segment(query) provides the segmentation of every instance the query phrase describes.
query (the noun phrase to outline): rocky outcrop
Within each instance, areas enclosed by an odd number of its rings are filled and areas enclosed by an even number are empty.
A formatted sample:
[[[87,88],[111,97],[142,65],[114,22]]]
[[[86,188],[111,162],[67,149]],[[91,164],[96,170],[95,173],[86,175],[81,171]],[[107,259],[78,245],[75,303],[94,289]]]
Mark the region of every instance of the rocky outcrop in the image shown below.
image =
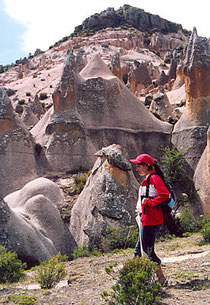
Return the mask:
[[[149,72],[145,63],[141,63],[137,61],[134,61],[134,69],[131,70],[129,77],[130,89],[133,94],[140,93],[142,89],[146,88],[147,87],[152,84],[152,80],[150,76]]]
[[[121,147],[118,145],[113,144],[113,145],[103,148],[96,153],[97,159],[85,187],[73,207],[72,212],[70,226],[70,231],[75,240],[78,245],[87,245],[91,250],[95,246],[99,246],[102,238],[106,233],[106,228],[110,226],[114,227],[130,225],[135,223],[135,208],[137,197],[137,191],[138,185],[131,171],[131,165],[123,153]]]
[[[152,115],[126,87],[119,79],[112,74],[110,70],[98,55],[89,58],[89,62],[82,71],[78,73],[73,52],[69,49],[61,79],[53,95],[54,108],[49,111],[31,131],[36,141],[44,147],[49,166],[48,170],[53,171],[77,171],[82,168],[89,169],[94,165],[94,153],[102,147],[116,142],[129,151],[129,153],[134,155],[143,150],[152,152],[154,148],[157,159],[161,153],[156,147],[167,146],[170,140],[171,125],[160,121]],[[147,140],[149,134],[151,138]]]
[[[114,8],[109,8],[99,14],[93,15],[83,21],[82,25],[76,27],[74,32],[75,34],[82,31],[89,30],[98,31],[96,30],[104,29],[110,27],[117,27],[121,25],[129,25],[141,31],[149,32],[150,33],[159,31],[163,33],[169,33],[173,32],[176,33],[182,29],[181,25],[173,23],[156,15],[151,14],[146,12],[142,9],[133,7],[129,5],[124,5],[124,6],[115,11]]]
[[[186,110],[175,126],[172,137],[172,141],[176,146],[184,155],[187,161],[193,170],[195,170],[197,164],[206,146],[206,135],[208,126],[210,119],[209,115],[210,103],[210,60],[209,43],[207,39],[197,35],[196,29],[194,29],[190,39],[185,58],[183,70],[185,83],[186,97]]]
[[[164,92],[164,90],[162,90],[153,96],[153,99],[150,105],[150,106],[149,110],[163,121],[167,121],[174,124],[178,120],[177,117],[173,111],[174,109],[172,105],[171,105],[167,96]]]
[[[25,185],[21,190],[20,190],[10,194],[0,201],[0,244],[6,247],[8,250],[16,252],[21,259],[31,264],[35,264],[41,261],[50,259],[52,255],[56,255],[59,251],[63,254],[70,255],[74,245],[74,241],[70,234],[68,229],[64,224],[56,205],[64,200],[57,185],[48,179],[44,178],[38,178]]]
[[[16,190],[23,186],[27,182],[37,177],[35,157],[34,154],[34,143],[32,137],[24,125],[13,111],[13,108],[9,99],[7,96],[5,89],[1,88],[0,91],[0,166],[1,170],[0,189],[0,194],[3,196],[7,195],[8,193]]]
[[[203,210],[204,215],[209,216],[210,216],[210,206],[209,202],[210,194],[210,126],[207,133],[207,146],[204,151],[197,165],[193,180],[194,180],[195,186],[195,187],[198,191],[198,192]]]

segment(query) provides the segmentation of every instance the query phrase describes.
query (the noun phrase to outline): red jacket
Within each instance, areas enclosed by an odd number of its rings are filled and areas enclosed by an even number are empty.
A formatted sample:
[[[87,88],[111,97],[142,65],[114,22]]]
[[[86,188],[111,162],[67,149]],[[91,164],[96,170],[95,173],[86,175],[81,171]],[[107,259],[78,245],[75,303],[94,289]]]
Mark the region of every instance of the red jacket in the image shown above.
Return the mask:
[[[163,224],[164,220],[162,210],[160,206],[156,206],[158,205],[169,198],[170,195],[168,190],[163,181],[159,175],[152,175],[150,178],[149,192],[149,196],[155,198],[151,198],[147,199],[146,205],[142,205],[142,215],[141,219],[142,223],[142,226],[153,225],[158,225]],[[146,186],[147,176],[143,181],[141,185],[141,196],[145,196],[146,194]],[[150,172],[155,174],[155,171]]]

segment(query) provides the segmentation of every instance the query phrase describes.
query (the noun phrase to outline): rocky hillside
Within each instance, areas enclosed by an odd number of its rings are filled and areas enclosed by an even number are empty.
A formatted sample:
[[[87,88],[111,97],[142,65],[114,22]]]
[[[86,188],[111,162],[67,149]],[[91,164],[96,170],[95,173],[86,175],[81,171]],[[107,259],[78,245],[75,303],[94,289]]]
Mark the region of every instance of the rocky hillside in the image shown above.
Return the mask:
[[[124,5],[124,6],[115,11],[114,8],[108,8],[104,11],[99,14],[93,15],[83,21],[82,25],[77,26],[75,29],[74,34],[77,34],[81,32],[96,31],[110,27],[114,28],[121,26],[128,26],[133,27],[140,31],[149,33],[160,32],[164,34],[182,32],[182,26],[179,24],[173,23],[167,20],[160,17],[161,16],[151,14],[146,12],[142,9],[130,6],[131,5]],[[184,30],[185,34],[189,34],[189,31]]]

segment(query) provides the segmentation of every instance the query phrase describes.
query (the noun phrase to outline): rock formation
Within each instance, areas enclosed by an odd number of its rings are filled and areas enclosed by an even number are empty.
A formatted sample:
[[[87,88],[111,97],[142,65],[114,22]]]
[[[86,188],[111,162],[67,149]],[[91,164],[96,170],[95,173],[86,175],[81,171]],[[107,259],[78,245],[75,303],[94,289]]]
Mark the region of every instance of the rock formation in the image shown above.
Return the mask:
[[[138,184],[133,175],[131,169],[131,165],[123,153],[121,147],[118,145],[113,144],[113,145],[103,148],[96,153],[97,159],[85,187],[79,196],[72,210],[71,222],[70,223],[70,231],[75,240],[78,245],[87,245],[91,250],[95,246],[99,246],[103,235],[105,235],[106,229],[108,226],[115,227],[126,225],[130,225],[135,223],[135,210],[137,195]]]
[[[13,108],[4,88],[0,88],[0,166],[1,170],[0,187],[0,194],[4,196],[11,192],[16,190],[23,186],[27,182],[37,177],[36,168],[36,164],[34,154],[34,143],[32,137],[23,124],[14,112]]]
[[[11,251],[15,251],[22,260],[32,264],[38,263],[39,261],[48,260],[51,256],[56,255],[59,251],[63,254],[70,255],[74,245],[74,241],[69,232],[68,228],[64,225],[59,212],[56,206],[59,202],[63,200],[60,190],[57,185],[48,179],[44,178],[37,178],[27,184],[20,190],[10,194],[0,201],[0,244],[4,246]]]
[[[207,146],[204,151],[198,163],[194,176],[195,187],[198,191],[198,192],[203,210],[204,215],[209,216],[210,216],[210,206],[209,202],[210,194],[210,126],[207,133]]]
[[[175,126],[172,137],[172,141],[181,152],[182,152],[192,169],[195,170],[197,164],[206,146],[206,135],[208,126],[210,119],[209,115],[210,103],[210,60],[209,43],[207,39],[197,35],[196,29],[194,29],[190,39],[185,58],[183,70],[185,83],[186,97],[186,110]]]
[[[82,168],[87,169],[91,168],[94,163],[93,154],[102,147],[114,143],[119,144],[126,149],[131,154],[135,155],[142,151],[154,152],[158,159],[161,153],[158,147],[169,145],[170,139],[171,125],[160,121],[152,115],[126,87],[118,78],[114,76],[98,55],[93,56],[83,70],[79,74],[77,71],[74,53],[69,49],[61,79],[53,95],[54,110],[50,110],[31,131],[35,139],[35,141],[45,147],[46,156],[50,166],[50,171],[66,171],[75,172]]]
[[[172,105],[171,105],[167,96],[164,92],[164,88],[162,93],[160,90],[158,93],[153,96],[153,99],[150,105],[150,106],[149,110],[163,121],[167,121],[170,123],[174,123],[178,120],[176,115],[175,115],[173,111],[174,109]]]
[[[89,30],[95,31],[106,28],[111,27],[117,27],[121,25],[129,25],[134,27],[139,30],[151,33],[156,31],[157,32],[168,33],[172,32],[176,33],[182,30],[181,24],[176,24],[162,18],[157,15],[153,15],[144,11],[143,9],[133,7],[129,5],[124,5],[124,6],[115,11],[114,8],[108,8],[107,10],[103,11],[99,14],[93,15],[83,21],[82,25],[76,27],[74,33],[78,34],[77,33],[81,31]]]
[[[134,61],[135,68],[130,72],[129,82],[130,84],[130,89],[133,94],[142,92],[140,91],[152,84],[152,80],[149,74],[149,72],[145,63],[141,63],[137,61]]]

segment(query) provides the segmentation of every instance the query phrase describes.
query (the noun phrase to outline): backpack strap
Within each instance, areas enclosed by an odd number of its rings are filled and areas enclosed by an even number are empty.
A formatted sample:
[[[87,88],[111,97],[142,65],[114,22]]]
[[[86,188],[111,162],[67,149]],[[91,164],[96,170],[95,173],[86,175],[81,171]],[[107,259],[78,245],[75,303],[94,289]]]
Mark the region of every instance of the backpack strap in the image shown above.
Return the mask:
[[[159,175],[157,173],[153,173],[149,175],[146,182],[146,196],[144,197],[149,198],[149,191],[150,179],[152,175]]]

